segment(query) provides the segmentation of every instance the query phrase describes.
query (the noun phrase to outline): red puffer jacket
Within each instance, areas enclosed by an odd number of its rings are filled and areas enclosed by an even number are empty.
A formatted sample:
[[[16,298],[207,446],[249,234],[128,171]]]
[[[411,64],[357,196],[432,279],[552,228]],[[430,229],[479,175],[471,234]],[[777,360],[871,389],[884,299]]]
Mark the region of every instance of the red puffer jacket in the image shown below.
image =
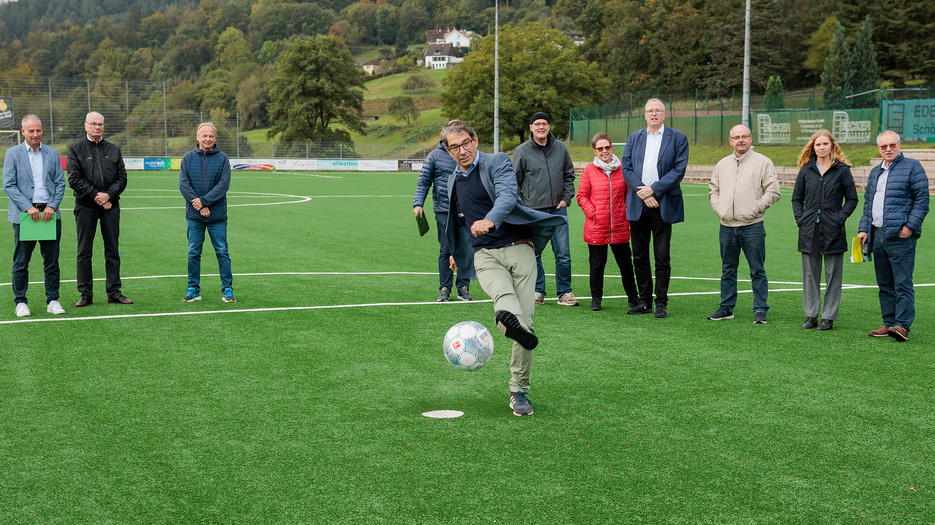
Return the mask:
[[[630,242],[629,222],[626,218],[626,200],[627,186],[622,174],[622,170],[619,166],[609,177],[599,168],[592,163],[584,169],[578,189],[577,200],[586,218],[583,233],[584,242],[591,245],[604,245]]]

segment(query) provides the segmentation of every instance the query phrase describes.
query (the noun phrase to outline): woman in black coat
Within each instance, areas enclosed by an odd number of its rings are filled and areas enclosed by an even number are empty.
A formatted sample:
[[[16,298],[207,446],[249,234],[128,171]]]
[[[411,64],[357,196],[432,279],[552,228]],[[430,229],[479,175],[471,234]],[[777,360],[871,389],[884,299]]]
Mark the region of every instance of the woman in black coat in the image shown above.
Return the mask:
[[[799,170],[792,196],[792,205],[795,219],[799,228],[798,249],[802,254],[803,284],[803,301],[806,318],[803,329],[829,330],[837,318],[841,295],[844,254],[849,247],[844,223],[858,205],[857,191],[847,160],[833,136],[828,130],[822,129],[815,132],[803,150],[798,161]],[[818,316],[821,304],[820,289],[820,273],[824,261],[826,289],[819,325]]]

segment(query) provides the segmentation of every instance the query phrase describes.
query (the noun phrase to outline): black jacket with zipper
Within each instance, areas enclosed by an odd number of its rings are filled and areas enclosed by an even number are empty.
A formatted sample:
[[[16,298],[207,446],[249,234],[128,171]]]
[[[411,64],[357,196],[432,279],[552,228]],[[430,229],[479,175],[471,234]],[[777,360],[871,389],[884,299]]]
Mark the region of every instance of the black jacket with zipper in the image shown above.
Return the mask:
[[[91,141],[87,137],[77,141],[70,146],[66,164],[69,185],[74,191],[76,203],[90,207],[98,206],[93,199],[100,192],[108,193],[112,202],[116,203],[127,184],[127,173],[120,149],[115,145],[103,139],[96,143]]]
[[[848,251],[848,241],[845,229],[845,222],[855,209],[858,203],[857,190],[849,166],[837,159],[823,174],[820,173],[814,157],[799,171],[792,195],[792,206],[795,219],[799,228],[798,251],[811,254],[816,225],[819,230],[821,240],[820,253],[825,254],[842,253]]]

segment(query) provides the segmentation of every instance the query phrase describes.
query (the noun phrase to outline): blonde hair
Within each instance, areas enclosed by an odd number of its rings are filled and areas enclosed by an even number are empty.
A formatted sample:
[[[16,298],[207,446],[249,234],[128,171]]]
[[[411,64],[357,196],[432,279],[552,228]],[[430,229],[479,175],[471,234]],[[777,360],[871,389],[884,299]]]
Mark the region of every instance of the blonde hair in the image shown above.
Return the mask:
[[[814,143],[820,137],[827,137],[831,143],[831,151],[829,156],[832,164],[838,160],[850,166],[850,164],[831,132],[826,129],[818,129],[812,136],[800,154],[798,161],[798,167],[801,168],[807,164],[812,158],[817,156],[814,150]]]

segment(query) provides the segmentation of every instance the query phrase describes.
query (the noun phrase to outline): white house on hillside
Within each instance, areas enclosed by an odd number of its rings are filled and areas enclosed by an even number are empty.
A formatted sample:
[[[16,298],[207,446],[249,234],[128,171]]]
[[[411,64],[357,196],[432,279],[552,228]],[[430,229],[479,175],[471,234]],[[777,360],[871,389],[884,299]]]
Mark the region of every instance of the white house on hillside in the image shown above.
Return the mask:
[[[425,65],[427,69],[445,69],[450,67],[454,64],[462,62],[464,58],[456,57],[451,43],[432,43],[428,45],[425,54]]]
[[[435,30],[428,30],[426,36],[426,44],[441,43],[447,43],[456,48],[461,48],[470,47],[472,38],[476,37],[476,32],[454,29],[437,29]]]

